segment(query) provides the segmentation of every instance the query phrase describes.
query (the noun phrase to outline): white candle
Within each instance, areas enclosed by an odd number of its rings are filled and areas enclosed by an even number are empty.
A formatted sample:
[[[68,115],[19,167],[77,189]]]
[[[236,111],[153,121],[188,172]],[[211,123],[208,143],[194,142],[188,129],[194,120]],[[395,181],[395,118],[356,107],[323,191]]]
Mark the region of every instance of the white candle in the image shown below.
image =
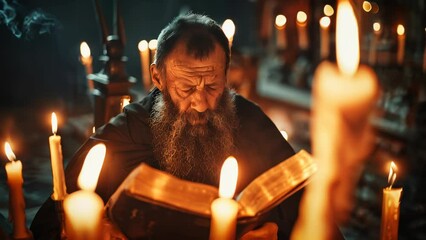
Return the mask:
[[[219,198],[215,199],[212,203],[211,208],[211,215],[212,213],[210,232],[210,240],[234,240],[236,236],[236,222],[239,206],[237,202],[232,199],[234,195],[238,176],[238,163],[234,157],[228,157],[225,161],[222,167],[220,176],[219,193]]]
[[[102,167],[106,152],[106,148],[104,144],[97,144],[88,152],[77,180],[79,186],[82,190],[77,191],[67,195],[63,203],[64,210],[66,218],[65,222],[66,222],[65,226],[68,239],[103,239],[102,236],[103,235],[101,221],[103,214],[103,210],[104,204],[102,200],[94,191],[96,187],[100,171]]]
[[[369,150],[372,137],[368,120],[370,113],[374,106],[378,91],[377,78],[372,69],[365,66],[359,66],[359,42],[357,22],[353,10],[349,1],[339,1],[336,22],[336,46],[337,66],[327,61],[322,62],[315,71],[313,86],[313,107],[311,124],[312,132],[312,146],[313,156],[317,160],[319,169],[312,181],[306,188],[301,204],[300,214],[292,235],[292,239],[317,239],[321,240],[332,239],[334,232],[334,226],[348,218],[353,202],[353,192],[357,182],[356,178]]]
[[[381,223],[380,240],[398,240],[399,213],[400,207],[399,208],[400,203],[400,199],[402,191],[402,188],[391,188],[396,178],[396,165],[392,162],[391,162],[388,180],[389,186],[383,189],[382,212]]]
[[[403,25],[399,24],[397,27],[398,42],[397,55],[397,63],[400,65],[402,65],[404,60],[405,48],[405,29]]]
[[[304,50],[308,49],[309,45],[308,35],[307,30],[307,15],[306,13],[302,11],[298,11],[297,13],[296,20],[297,26],[299,49]]]
[[[30,231],[26,227],[25,202],[22,186],[23,186],[22,167],[21,161],[17,160],[8,142],[5,142],[5,150],[7,157],[10,161],[5,166],[7,176],[7,180],[9,187],[9,212],[11,215],[10,217],[12,221],[13,225],[13,231],[12,235],[14,239],[30,239],[32,235]]]
[[[87,43],[83,41],[80,45],[80,53],[81,55],[80,60],[85,68],[86,76],[93,73],[92,65],[93,59],[91,55],[90,47],[89,47]],[[93,81],[89,79],[87,79],[88,83],[88,86],[89,90],[93,90],[94,88]]]
[[[373,25],[373,28],[374,34],[371,40],[369,52],[369,59],[368,61],[370,65],[374,65],[376,64],[377,54],[377,43],[378,43],[381,30],[381,26],[379,22],[375,22]]]
[[[138,47],[140,55],[141,66],[142,76],[142,80],[143,86],[145,91],[148,92],[152,85],[150,73],[150,59],[149,55],[148,42],[145,40],[143,40],[139,42]]]
[[[325,16],[320,19],[320,57],[321,59],[325,59],[328,58],[329,54],[330,43],[329,38],[329,29],[330,23],[331,21],[329,17]]]
[[[228,40],[229,46],[230,50],[231,49],[233,42],[234,35],[236,30],[234,22],[230,19],[226,19],[223,23],[222,25],[222,29]]]
[[[283,49],[287,48],[286,26],[287,19],[284,15],[280,14],[281,15],[277,15],[275,20],[276,38],[276,47],[279,49]]]
[[[55,133],[57,133],[57,124],[58,126],[56,114],[53,112],[51,117],[52,131],[53,135],[49,136],[49,143],[51,159],[52,174],[53,180],[53,192],[52,196],[51,196],[53,200],[63,200],[67,193],[66,191],[66,187],[64,174],[63,161],[62,149],[61,144],[61,137]]]

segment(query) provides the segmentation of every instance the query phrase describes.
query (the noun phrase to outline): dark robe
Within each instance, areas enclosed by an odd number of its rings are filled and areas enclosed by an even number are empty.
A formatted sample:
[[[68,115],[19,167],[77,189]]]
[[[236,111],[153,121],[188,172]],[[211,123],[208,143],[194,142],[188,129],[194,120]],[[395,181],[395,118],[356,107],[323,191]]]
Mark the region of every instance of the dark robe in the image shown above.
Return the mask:
[[[107,148],[106,157],[99,178],[96,193],[106,202],[130,172],[141,163],[145,162],[154,167],[162,170],[153,154],[152,135],[150,124],[150,118],[155,98],[162,93],[156,88],[146,97],[138,103],[133,103],[126,106],[124,112],[111,119],[109,123],[100,128],[83,144],[70,161],[65,171],[68,194],[77,190],[77,179],[87,153],[96,144],[101,142],[105,144]],[[236,193],[238,193],[255,178],[268,169],[294,154],[294,150],[284,138],[274,124],[257,105],[239,95],[235,95],[235,101],[239,125],[236,131],[235,146],[236,151],[232,155],[237,159],[239,168],[239,175]],[[57,220],[53,201],[49,198],[42,206],[33,220],[31,227],[35,239],[58,239],[59,233],[59,224]],[[288,239],[297,218],[299,202],[303,191],[299,191],[274,209],[271,218],[279,225],[279,239]],[[202,182],[211,185],[218,186],[218,182]]]

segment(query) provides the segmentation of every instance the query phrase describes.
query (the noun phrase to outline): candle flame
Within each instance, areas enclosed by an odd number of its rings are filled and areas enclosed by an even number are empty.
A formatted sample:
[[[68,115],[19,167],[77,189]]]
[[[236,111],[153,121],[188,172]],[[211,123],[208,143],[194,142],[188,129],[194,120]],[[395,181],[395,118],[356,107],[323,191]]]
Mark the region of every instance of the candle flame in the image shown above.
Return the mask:
[[[288,140],[288,133],[284,130],[280,130],[281,135],[283,136],[285,140]]]
[[[138,43],[138,48],[140,52],[146,51],[148,48],[148,42],[145,40],[143,40]]]
[[[157,48],[158,41],[157,39],[153,39],[149,41],[148,46],[150,50],[156,50]]]
[[[320,21],[320,26],[323,28],[328,28],[330,25],[331,21],[329,17],[325,16],[321,18]]]
[[[125,106],[127,106],[130,102],[131,101],[131,97],[127,95],[123,96],[121,98],[121,110],[123,110]]]
[[[104,160],[106,152],[106,147],[104,144],[100,143],[91,148],[87,155],[83,164],[82,169],[78,178],[78,184],[81,189],[85,190],[94,191],[96,187],[98,179]]]
[[[234,157],[230,156],[225,161],[222,166],[220,177],[219,190],[219,196],[225,198],[231,198],[234,196],[238,175],[238,165],[237,161]]]
[[[231,19],[226,19],[223,23],[222,25],[222,29],[228,39],[232,39],[235,33],[235,25]]]
[[[80,52],[83,58],[89,58],[91,55],[91,51],[87,43],[83,41],[80,45]]]
[[[16,160],[16,157],[12,150],[12,149],[9,143],[7,142],[6,141],[4,146],[5,148],[5,152],[8,159],[8,160],[12,161]]]
[[[326,4],[323,9],[323,13],[327,16],[329,17],[333,15],[334,14],[334,10],[332,6],[328,4]]]
[[[305,24],[307,20],[307,15],[306,13],[302,11],[298,11],[297,13],[296,20],[297,18],[297,23],[301,24]]]
[[[57,117],[55,113],[56,112],[52,112],[51,116],[52,132],[55,136],[57,132],[58,123],[57,122]]]
[[[337,11],[336,30],[336,48],[337,64],[341,72],[346,75],[352,76],[356,71],[358,67],[360,59],[359,48],[359,37],[357,21],[353,10],[349,1],[343,1],[339,3]]]
[[[377,32],[381,30],[381,24],[379,22],[375,22],[374,24],[373,22],[373,29],[376,33]]]
[[[280,14],[276,16],[275,20],[275,24],[277,28],[282,29],[285,25],[287,21],[287,19],[284,15]]]
[[[403,25],[401,24],[400,23],[397,27],[397,34],[401,36],[402,35],[404,35],[405,31],[405,29]]]
[[[397,168],[396,164],[392,161],[390,165],[389,173],[388,178],[388,182],[390,190],[391,189],[396,179],[396,172]]]

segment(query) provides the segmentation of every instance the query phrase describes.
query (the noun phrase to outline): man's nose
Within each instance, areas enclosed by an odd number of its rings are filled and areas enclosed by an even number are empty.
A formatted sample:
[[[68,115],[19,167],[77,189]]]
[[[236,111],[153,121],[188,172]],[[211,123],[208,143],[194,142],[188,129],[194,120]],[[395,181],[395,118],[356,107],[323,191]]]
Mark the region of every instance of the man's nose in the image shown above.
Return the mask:
[[[207,96],[205,91],[204,88],[200,88],[202,89],[197,89],[194,93],[191,103],[191,108],[197,111],[198,112],[205,112],[208,108]]]

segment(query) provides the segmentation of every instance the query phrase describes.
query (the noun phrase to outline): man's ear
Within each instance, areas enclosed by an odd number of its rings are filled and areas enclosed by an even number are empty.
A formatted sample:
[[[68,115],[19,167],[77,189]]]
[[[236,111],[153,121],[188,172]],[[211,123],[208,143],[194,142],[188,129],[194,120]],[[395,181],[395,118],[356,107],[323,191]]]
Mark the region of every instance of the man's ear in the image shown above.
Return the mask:
[[[162,91],[165,85],[161,77],[161,72],[156,65],[157,64],[151,64],[150,68],[151,76],[152,81],[155,86],[161,91]]]

